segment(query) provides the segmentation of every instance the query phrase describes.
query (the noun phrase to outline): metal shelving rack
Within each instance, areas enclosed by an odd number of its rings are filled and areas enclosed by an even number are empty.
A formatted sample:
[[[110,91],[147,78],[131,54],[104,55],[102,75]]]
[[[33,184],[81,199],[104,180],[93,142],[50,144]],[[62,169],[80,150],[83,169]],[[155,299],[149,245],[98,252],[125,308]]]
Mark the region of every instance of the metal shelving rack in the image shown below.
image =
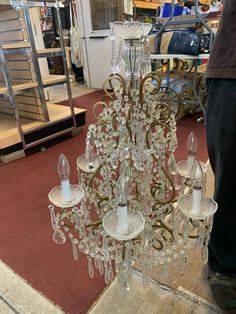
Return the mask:
[[[170,77],[170,60],[176,59],[183,60],[193,60],[193,68],[192,66],[193,72],[193,90],[194,100],[199,107],[202,111],[203,115],[203,120],[205,123],[205,108],[198,94],[197,89],[197,76],[198,72],[199,60],[204,60],[209,58],[209,54],[201,54],[197,56],[192,56],[175,54],[164,54],[166,55],[158,54],[152,54],[151,57],[152,60],[167,60],[167,81],[166,88],[169,89]],[[173,20],[174,16],[174,9],[176,4],[176,0],[171,0],[171,13],[170,15],[163,24],[158,33],[159,36],[167,27],[172,27],[182,25],[180,26],[201,23],[209,33],[210,40],[209,45],[210,52],[212,47],[214,36],[213,31],[207,23],[204,17],[201,16],[199,12],[199,0],[193,0],[194,8],[194,19],[193,17],[183,20]],[[185,101],[185,103],[189,103],[189,101]]]
[[[72,96],[69,76],[66,59],[66,54],[62,30],[62,26],[60,14],[60,7],[64,7],[60,0],[55,0],[41,1],[35,0],[31,1],[23,0],[1,0],[0,8],[0,12],[6,10],[13,9],[18,12],[22,11],[22,16],[19,15],[19,19],[24,21],[25,29],[16,29],[19,31],[25,32],[27,36],[20,41],[11,41],[8,37],[5,42],[2,41],[0,45],[0,64],[5,82],[5,86],[0,86],[0,97],[3,98],[7,96],[10,102],[22,144],[24,150],[39,144],[49,139],[73,130],[76,126],[75,114],[72,101]],[[32,141],[26,140],[26,139],[32,130],[24,131],[21,124],[20,114],[17,104],[17,98],[19,94],[30,89],[35,88],[40,101],[41,113],[38,119],[46,122],[50,122],[44,91],[44,87],[47,86],[57,85],[62,83],[67,85],[68,98],[73,125],[63,131]],[[48,6],[56,8],[59,29],[58,29],[60,40],[61,48],[50,49],[46,49],[38,51],[36,49],[31,22],[30,17],[29,8],[36,6]],[[32,76],[30,81],[20,83],[20,82],[15,83],[11,76],[11,70],[9,67],[7,60],[7,55],[13,55],[15,54],[21,54],[28,57],[33,66],[33,72],[35,73],[35,77]],[[42,79],[38,59],[43,58],[55,57],[56,56],[61,56],[63,60],[64,71],[64,75],[53,75]],[[17,17],[7,20],[10,21],[16,21]],[[40,125],[38,129],[42,129],[44,126]],[[35,127],[33,131],[37,130]],[[9,31],[9,37],[11,36]]]
[[[212,46],[213,40],[213,33],[210,27],[206,22],[199,12],[199,0],[194,0],[192,1],[194,5],[194,12],[195,18],[191,18],[183,20],[173,20],[174,16],[174,11],[176,3],[176,0],[171,0],[171,12],[170,16],[163,25],[159,31],[159,34],[163,32],[168,26],[173,26],[194,24],[201,23],[207,30],[210,36],[210,51]]]

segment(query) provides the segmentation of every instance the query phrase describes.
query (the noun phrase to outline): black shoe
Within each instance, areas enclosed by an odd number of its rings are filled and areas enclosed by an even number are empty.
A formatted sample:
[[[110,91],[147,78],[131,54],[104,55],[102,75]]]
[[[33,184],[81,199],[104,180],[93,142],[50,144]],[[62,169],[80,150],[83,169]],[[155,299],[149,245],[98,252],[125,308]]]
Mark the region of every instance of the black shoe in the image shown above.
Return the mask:
[[[208,277],[210,287],[212,291],[214,298],[216,302],[225,312],[225,313],[236,314],[236,280],[235,276],[230,276],[223,274],[222,274],[215,272],[211,272]]]

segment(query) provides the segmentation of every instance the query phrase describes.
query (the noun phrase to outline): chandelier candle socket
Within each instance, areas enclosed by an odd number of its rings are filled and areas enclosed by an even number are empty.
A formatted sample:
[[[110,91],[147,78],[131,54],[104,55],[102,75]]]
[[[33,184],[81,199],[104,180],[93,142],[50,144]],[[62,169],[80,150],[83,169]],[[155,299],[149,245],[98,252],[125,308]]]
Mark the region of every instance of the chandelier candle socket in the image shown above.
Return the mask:
[[[128,197],[128,183],[126,177],[125,177],[122,175],[121,175],[118,180],[117,185],[117,191],[118,207],[117,211],[118,217],[118,222],[117,231],[122,234],[127,234],[129,230],[128,221],[127,199]]]
[[[192,187],[192,210],[193,214],[199,214],[201,211],[202,206],[203,188],[204,177],[203,176],[203,172],[199,162],[195,161],[191,171]]]
[[[58,165],[57,167],[59,176],[61,180],[61,186],[63,198],[65,202],[69,202],[71,199],[71,192],[69,178],[70,171],[70,167],[68,161],[64,155],[62,154],[61,154],[58,160]]]
[[[126,204],[118,203],[118,222],[117,231],[122,234],[127,234],[129,230],[128,221],[128,213],[127,206]]]
[[[187,162],[187,171],[190,175],[193,166],[195,162],[197,149],[198,148],[198,144],[196,136],[194,133],[195,132],[191,132],[188,137],[187,144],[188,157]]]

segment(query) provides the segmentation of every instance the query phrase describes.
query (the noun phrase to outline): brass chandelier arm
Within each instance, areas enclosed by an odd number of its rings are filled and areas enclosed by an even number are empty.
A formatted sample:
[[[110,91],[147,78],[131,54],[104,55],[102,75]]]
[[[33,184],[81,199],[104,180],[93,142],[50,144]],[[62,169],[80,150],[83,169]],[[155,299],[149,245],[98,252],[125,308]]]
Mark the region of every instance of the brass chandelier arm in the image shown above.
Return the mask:
[[[114,87],[112,83],[112,80],[116,80],[120,82],[123,89],[123,93],[122,94],[123,96],[126,95],[126,83],[124,79],[120,74],[116,73],[117,74],[111,74],[108,78],[104,83],[103,88],[106,94],[111,96],[111,97],[115,95]],[[112,91],[109,91],[109,86]]]
[[[105,108],[106,106],[108,109],[108,105],[103,101],[99,101],[95,103],[93,107],[93,114],[95,118],[99,121],[103,122],[104,120],[104,122],[108,120],[106,119],[100,118],[96,113],[96,108],[100,105],[101,105]]]
[[[160,251],[162,250],[164,246],[161,240],[157,239],[154,240],[154,241],[159,243],[160,246],[158,248],[154,242],[153,245],[152,245],[155,250]]]
[[[175,189],[174,184],[171,178],[163,166],[161,166],[161,169],[164,173],[171,185],[172,191],[171,196],[168,200],[164,201],[161,200],[156,198],[156,192],[158,189],[158,187],[159,183],[155,181],[154,177],[153,179],[153,183],[157,186],[152,187],[151,190],[151,194],[152,196],[159,204],[164,205],[169,203],[173,203],[175,198]],[[155,160],[157,161],[157,158],[153,155],[152,155]]]
[[[151,190],[151,194],[154,199],[160,204],[164,205],[170,202],[174,202],[173,201],[175,197],[175,189],[174,184],[171,178],[163,166],[161,168],[171,185],[172,189],[171,198],[165,201],[162,201],[156,198],[155,194],[156,190],[155,187],[154,186]],[[161,123],[158,121],[154,121],[151,125],[149,130],[146,135],[146,144],[148,149],[150,149],[149,137],[152,127],[160,125],[159,126],[165,127],[164,128],[169,130],[169,129],[166,124],[162,123]],[[158,162],[158,160],[154,154],[152,154],[153,159],[157,162]],[[158,181],[157,183],[153,177],[153,183],[156,185],[158,185]],[[155,193],[154,190],[154,188],[155,189]]]
[[[158,103],[160,102],[158,102],[157,106],[162,107],[163,107],[162,111],[161,112],[160,119],[162,119],[161,122],[164,123],[169,120],[170,116],[171,116],[171,112],[169,100],[167,103],[163,102]]]
[[[157,94],[159,91],[161,87],[161,81],[162,83],[161,77],[158,73],[154,72],[150,72],[144,77],[140,84],[139,93],[139,98],[141,106],[143,106],[144,90],[144,84],[145,84],[147,80],[152,79],[156,79],[157,83],[157,85],[158,86],[154,87],[153,91],[150,91],[150,94],[153,95]]]
[[[89,181],[88,186],[91,188],[93,188],[93,182],[95,178],[101,169],[103,165],[102,163],[100,166],[99,164],[99,166],[95,171]]]
[[[102,224],[102,221],[98,221],[85,225],[85,228],[90,228],[91,226],[93,230],[94,229]]]
[[[92,226],[92,230],[93,230],[102,224],[102,221],[98,221],[85,225],[86,230],[87,228],[91,228]],[[75,225],[70,224],[66,223],[65,222],[64,227],[66,227],[71,230],[76,230]]]
[[[172,180],[172,179],[169,174],[170,173],[167,173],[166,169],[162,166],[161,168],[164,173],[166,176],[168,180],[171,185],[172,190],[171,197],[165,202],[164,203],[164,204],[172,202],[172,204],[175,197],[176,192],[175,188],[174,183]]]
[[[105,201],[109,201],[109,197],[108,196],[104,196],[100,194],[96,191],[94,185],[93,187],[93,183],[97,175],[101,169],[104,165],[106,163],[104,163],[100,165],[93,174],[89,181],[88,186],[95,191],[96,197],[98,199],[98,203],[97,204],[100,209],[101,207],[101,203]],[[117,176],[117,173],[113,168],[113,172],[115,172]],[[112,190],[114,189],[112,185]]]
[[[105,93],[102,98],[102,101],[106,103],[106,97],[109,97],[110,102],[111,101],[115,98],[112,97],[114,96],[106,93]]]
[[[132,100],[132,89],[133,85],[132,87],[132,81],[128,82],[127,86],[128,84],[128,90],[127,94],[130,100],[131,98]]]
[[[173,230],[162,222],[161,220],[156,221],[160,224],[159,225],[155,225],[153,226],[153,230],[157,230],[162,229],[167,231],[171,234],[173,241],[174,239],[174,237]],[[191,239],[195,239],[199,238],[199,235],[189,235],[188,238]],[[178,235],[183,237],[183,234],[182,233],[178,233]]]
[[[153,230],[158,230],[162,229],[166,231],[171,235],[172,241],[174,241],[174,237],[173,230],[166,225],[160,220],[157,220],[157,222],[158,224],[153,225]]]
[[[166,110],[170,110],[169,111],[165,120],[166,121],[170,118],[171,112],[171,101],[170,97],[166,94],[164,93],[160,93],[157,98],[157,105],[163,105],[167,107],[162,111]]]
[[[152,207],[152,213],[154,212],[158,212],[159,210],[159,208],[161,204],[158,202],[156,202]],[[172,207],[168,208],[164,211],[163,212],[166,216],[168,215],[173,211],[173,207],[171,206]]]
[[[93,174],[89,181],[88,185],[91,189],[95,190],[93,186],[93,184],[94,180],[101,169],[102,168],[104,164],[101,164],[96,170]],[[97,197],[99,201],[98,204],[99,209],[100,207],[100,206],[103,201],[106,201],[110,199],[106,196],[103,196],[99,194],[99,193],[95,191],[96,195],[96,197]]]
[[[130,125],[131,117],[131,109],[129,109],[128,114],[126,121],[126,126],[129,133],[130,141],[132,141],[132,133]]]

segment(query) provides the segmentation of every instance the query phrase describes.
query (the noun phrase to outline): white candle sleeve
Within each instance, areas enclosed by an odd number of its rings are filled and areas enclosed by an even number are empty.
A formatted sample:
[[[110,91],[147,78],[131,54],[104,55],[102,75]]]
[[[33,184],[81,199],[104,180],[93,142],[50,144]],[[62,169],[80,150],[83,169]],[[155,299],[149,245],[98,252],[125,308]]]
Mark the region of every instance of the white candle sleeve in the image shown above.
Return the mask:
[[[202,188],[193,188],[192,199],[192,212],[193,214],[197,214],[200,213],[202,205]]]
[[[187,165],[187,172],[189,176],[191,173],[191,171],[195,162],[195,154],[188,154]]]
[[[128,225],[128,215],[127,206],[119,206],[118,204],[118,224],[117,228],[119,233],[126,234],[127,234],[129,230]]]
[[[67,202],[71,200],[71,192],[69,179],[63,179],[62,181],[61,179],[61,183],[62,191],[63,199],[66,203]]]

